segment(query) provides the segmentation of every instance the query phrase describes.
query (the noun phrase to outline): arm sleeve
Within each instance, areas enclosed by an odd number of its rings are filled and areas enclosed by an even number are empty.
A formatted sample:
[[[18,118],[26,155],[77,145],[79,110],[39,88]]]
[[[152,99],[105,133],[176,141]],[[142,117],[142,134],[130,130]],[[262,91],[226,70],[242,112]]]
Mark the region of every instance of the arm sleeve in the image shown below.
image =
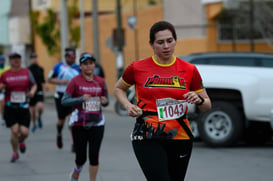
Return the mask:
[[[42,81],[42,83],[45,83],[44,70],[45,69],[41,68]]]
[[[123,81],[127,84],[130,85],[131,85],[135,84],[134,75],[134,65],[133,63],[129,65],[124,72],[122,76]]]
[[[62,65],[58,64],[54,66],[52,70],[49,71],[51,72],[49,72],[47,77],[48,79],[57,77],[57,69]]]
[[[36,82],[34,77],[30,70],[29,71],[29,75],[31,84],[35,84]]]
[[[62,98],[62,101],[61,102],[63,106],[73,106],[79,104],[81,104],[83,102],[83,98],[82,96],[80,97],[74,98],[73,99],[71,95],[65,92]]]
[[[106,97],[107,101],[107,103],[106,104],[102,104],[103,107],[105,107],[109,105],[109,98],[108,91],[106,83],[104,83],[103,95],[102,93],[102,95]]]

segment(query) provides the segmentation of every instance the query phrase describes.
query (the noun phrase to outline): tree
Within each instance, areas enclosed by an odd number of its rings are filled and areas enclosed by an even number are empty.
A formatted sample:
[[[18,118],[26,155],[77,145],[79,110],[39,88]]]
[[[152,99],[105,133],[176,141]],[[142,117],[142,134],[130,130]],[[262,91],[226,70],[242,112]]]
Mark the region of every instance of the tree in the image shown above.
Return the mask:
[[[43,43],[46,47],[50,55],[59,54],[60,54],[60,29],[58,23],[58,18],[55,12],[51,9],[47,9],[46,14],[46,15],[41,21],[40,19],[41,13],[38,11],[31,11],[30,13],[30,17],[32,25],[32,27],[34,31],[41,39]],[[75,15],[79,14],[79,10],[77,6],[77,4],[78,0],[73,0],[73,1],[72,5],[68,7],[68,15],[69,37],[69,46],[72,47],[77,48],[80,40],[80,27],[75,25],[73,25],[73,19]]]

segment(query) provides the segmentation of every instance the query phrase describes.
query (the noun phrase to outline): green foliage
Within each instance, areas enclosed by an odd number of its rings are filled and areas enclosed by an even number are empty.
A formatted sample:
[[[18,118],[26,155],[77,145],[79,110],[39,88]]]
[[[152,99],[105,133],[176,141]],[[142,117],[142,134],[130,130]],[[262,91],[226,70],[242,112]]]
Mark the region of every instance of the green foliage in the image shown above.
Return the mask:
[[[70,37],[69,42],[71,47],[77,48],[78,46],[78,44],[80,40],[80,27],[78,26],[72,26],[73,18],[75,14],[79,14],[79,10],[77,4],[78,4],[78,0],[73,0],[72,4],[73,5],[68,7],[68,21]]]
[[[42,21],[39,21],[40,16],[40,12],[36,11],[34,11],[30,12],[30,18],[32,23],[32,27],[33,29],[41,39],[43,43],[46,47],[50,55],[53,55],[60,52],[60,28],[57,24],[57,20],[56,13],[51,9],[47,9],[47,11],[46,15],[43,19]],[[78,26],[72,25],[73,23],[73,19],[74,15],[79,13],[78,7],[77,6],[78,0],[73,0],[72,6],[68,7],[68,14],[69,38],[69,46],[72,47],[76,48],[78,47],[78,43],[80,40],[80,27]]]
[[[156,5],[157,4],[155,0],[148,0],[148,4],[151,5]]]
[[[31,17],[33,29],[41,39],[43,43],[47,48],[50,55],[52,55],[58,51],[60,50],[58,43],[57,43],[60,38],[60,30],[55,27],[56,25],[56,19],[55,14],[52,9],[48,9],[47,12],[47,16],[44,17],[43,22],[39,23],[40,12],[31,12]]]
[[[80,27],[78,26],[75,27],[70,29],[70,41],[71,47],[75,47],[74,48],[78,47],[78,44],[80,40]]]

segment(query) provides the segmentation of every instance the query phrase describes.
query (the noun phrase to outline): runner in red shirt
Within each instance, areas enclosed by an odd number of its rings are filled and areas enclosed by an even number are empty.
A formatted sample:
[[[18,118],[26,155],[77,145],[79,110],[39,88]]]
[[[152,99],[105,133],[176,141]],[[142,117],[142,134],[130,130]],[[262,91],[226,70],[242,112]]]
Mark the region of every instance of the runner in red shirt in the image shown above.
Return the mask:
[[[154,51],[154,56],[142,60],[136,61],[129,65],[122,76],[115,85],[115,94],[117,98],[127,110],[129,116],[136,117],[137,119],[131,138],[135,154],[147,180],[152,181],[180,181],[184,180],[192,149],[192,134],[190,128],[189,122],[186,117],[188,109],[188,104],[196,104],[201,111],[208,111],[211,107],[211,102],[203,86],[200,74],[195,66],[178,58],[173,55],[175,49],[177,36],[173,25],[165,21],[161,21],[154,24],[150,30],[150,44]],[[135,85],[137,101],[137,105],[133,105],[126,97],[126,92],[131,85]]]
[[[69,124],[72,128],[72,133],[76,157],[75,162],[75,166],[72,171],[70,177],[70,181],[77,181],[83,166],[86,161],[87,157],[87,145],[89,145],[89,163],[90,181],[95,181],[97,174],[99,162],[99,151],[103,136],[105,120],[103,115],[101,106],[107,106],[109,101],[107,87],[104,78],[94,75],[95,63],[96,59],[92,55],[88,53],[83,53],[80,58],[80,66],[82,73],[71,80],[67,87],[62,100],[62,104],[65,106],[73,106],[72,117],[71,115]]]
[[[5,99],[4,118],[6,122],[6,126],[11,129],[11,142],[13,153],[11,160],[12,163],[19,159],[18,148],[19,147],[21,153],[23,153],[27,150],[24,142],[27,137],[29,133],[30,117],[29,106],[28,101],[29,103],[29,98],[33,97],[37,88],[34,77],[28,69],[21,67],[21,55],[17,53],[13,53],[9,55],[10,63],[10,70],[3,73],[0,79],[0,90],[5,89]]]

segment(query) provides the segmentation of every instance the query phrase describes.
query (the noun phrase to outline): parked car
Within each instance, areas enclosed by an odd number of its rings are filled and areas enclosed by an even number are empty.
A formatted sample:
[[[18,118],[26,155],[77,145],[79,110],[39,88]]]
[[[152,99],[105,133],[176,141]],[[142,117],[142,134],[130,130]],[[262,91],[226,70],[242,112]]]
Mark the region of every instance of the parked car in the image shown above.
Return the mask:
[[[209,53],[196,53],[184,56],[180,56],[179,58],[181,58],[186,61],[199,65],[208,65],[239,66],[262,67],[273,67],[273,54],[267,53],[262,53],[242,52],[213,52]]]
[[[180,57],[184,60],[188,61],[196,65],[203,78],[203,80],[206,90],[212,101],[212,108],[209,112],[203,113],[196,112],[198,109],[193,108],[189,118],[192,122],[192,128],[195,136],[200,138],[210,146],[230,146],[236,144],[242,137],[248,144],[263,144],[272,139],[273,121],[272,115],[273,109],[273,54],[266,53],[232,52],[225,52],[221,53],[198,53]]]

